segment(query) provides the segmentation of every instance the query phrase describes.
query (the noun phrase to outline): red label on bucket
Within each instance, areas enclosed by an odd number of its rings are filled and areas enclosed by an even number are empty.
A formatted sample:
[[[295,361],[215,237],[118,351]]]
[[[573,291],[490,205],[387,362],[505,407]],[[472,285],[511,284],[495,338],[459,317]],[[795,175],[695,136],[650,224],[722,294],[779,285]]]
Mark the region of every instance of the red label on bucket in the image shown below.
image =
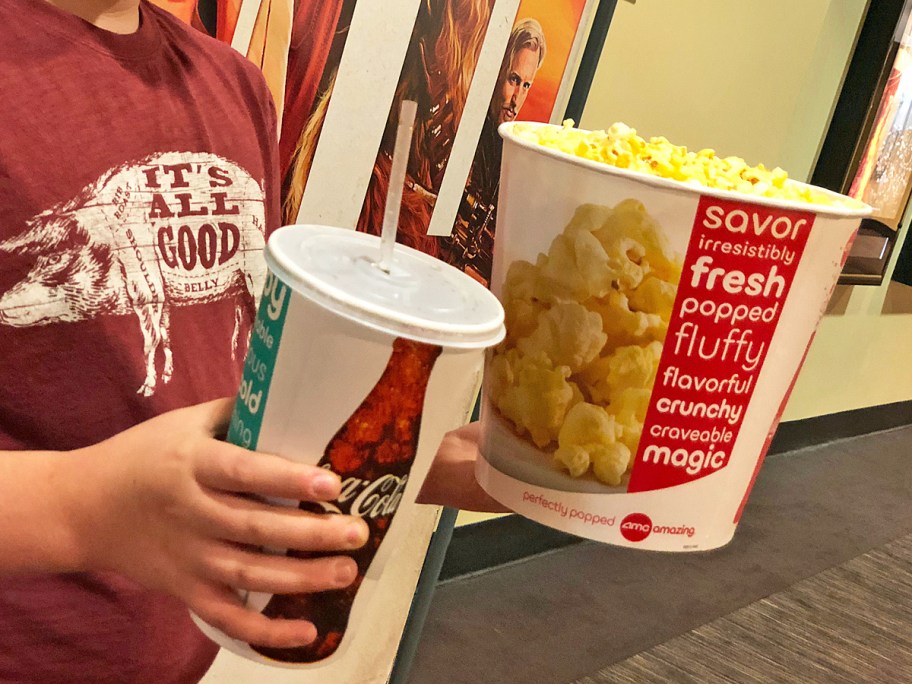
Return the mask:
[[[726,466],[764,361],[815,218],[813,214],[702,196],[699,204],[666,340],[628,489],[632,492],[649,491],[684,484],[717,472]]]

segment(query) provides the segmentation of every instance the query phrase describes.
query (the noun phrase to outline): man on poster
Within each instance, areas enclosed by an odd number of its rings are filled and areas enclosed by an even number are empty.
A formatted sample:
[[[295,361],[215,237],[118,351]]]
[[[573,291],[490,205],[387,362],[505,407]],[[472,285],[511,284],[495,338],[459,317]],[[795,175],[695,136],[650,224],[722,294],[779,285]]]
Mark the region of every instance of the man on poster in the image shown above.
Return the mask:
[[[479,141],[466,190],[461,204],[453,237],[449,239],[448,261],[487,280],[490,276],[490,266],[484,266],[491,258],[503,143],[498,133],[498,126],[516,120],[543,63],[546,53],[546,42],[541,24],[536,19],[526,19],[517,23],[511,34]]]

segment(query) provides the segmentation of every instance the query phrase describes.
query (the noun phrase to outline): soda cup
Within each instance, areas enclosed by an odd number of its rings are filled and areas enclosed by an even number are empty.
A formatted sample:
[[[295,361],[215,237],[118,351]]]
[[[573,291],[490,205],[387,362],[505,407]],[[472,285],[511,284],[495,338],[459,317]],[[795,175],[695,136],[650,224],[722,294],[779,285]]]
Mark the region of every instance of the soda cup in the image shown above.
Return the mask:
[[[813,202],[721,190],[617,167],[576,156],[612,138],[541,125],[514,123],[501,126],[504,148],[493,284],[506,309],[507,339],[489,356],[482,407],[482,456],[475,471],[480,484],[494,498],[521,515],[557,529],[602,542],[655,551],[706,551],[731,541],[757,473],[860,222],[871,209],[858,202],[757,169],[756,182],[768,173],[778,192]],[[657,140],[647,162],[673,169],[685,152]],[[561,151],[567,132],[580,138]],[[705,150],[691,168],[714,156]],[[632,164],[632,142],[621,162]],[[556,143],[556,150],[539,144],[544,140]]]
[[[344,656],[354,631],[359,629],[387,560],[393,554],[402,531],[393,523],[397,510],[414,503],[417,491],[445,433],[463,424],[470,414],[479,390],[484,350],[504,338],[502,306],[489,291],[458,270],[415,250],[397,244],[391,262],[378,266],[380,239],[370,235],[326,226],[298,225],[277,229],[266,245],[267,274],[227,440],[242,447],[324,467],[337,473],[343,481],[341,497],[330,504],[280,501],[312,512],[361,516],[371,530],[366,546],[352,554],[358,566],[357,580],[347,589],[287,596],[249,593],[246,605],[271,617],[311,620],[319,632],[315,642],[303,648],[275,649],[239,642],[197,620],[203,631],[226,649],[258,662],[300,668],[328,667]],[[318,555],[290,552],[300,558]]]

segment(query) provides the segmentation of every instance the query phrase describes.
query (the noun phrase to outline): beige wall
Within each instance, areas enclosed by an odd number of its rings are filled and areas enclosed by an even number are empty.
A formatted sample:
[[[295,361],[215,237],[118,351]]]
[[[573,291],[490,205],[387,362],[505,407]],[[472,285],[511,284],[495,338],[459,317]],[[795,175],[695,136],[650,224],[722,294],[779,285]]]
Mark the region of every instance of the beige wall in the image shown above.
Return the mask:
[[[912,336],[912,288],[889,281],[880,287],[839,287],[830,308],[837,310],[824,318],[786,410],[783,420],[795,420],[912,399],[912,361],[908,353]],[[897,256],[894,252],[890,272]]]
[[[635,4],[619,1],[581,124],[589,128],[601,128],[622,120],[645,136],[661,135],[691,148],[712,148],[722,155],[738,155],[755,164],[782,165],[788,155],[785,150],[811,64],[817,60],[819,38],[827,21],[830,0],[766,0],[762,2],[733,2],[729,0],[640,0]],[[851,38],[837,73],[818,79],[830,97],[836,90]]]

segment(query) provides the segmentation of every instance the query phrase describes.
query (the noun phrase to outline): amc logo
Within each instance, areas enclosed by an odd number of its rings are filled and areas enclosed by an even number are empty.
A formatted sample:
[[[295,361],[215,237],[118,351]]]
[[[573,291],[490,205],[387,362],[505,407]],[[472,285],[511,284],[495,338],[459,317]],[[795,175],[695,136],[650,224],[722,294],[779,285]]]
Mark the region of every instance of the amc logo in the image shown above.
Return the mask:
[[[623,537],[629,541],[634,542],[639,542],[645,540],[651,533],[653,529],[653,525],[651,520],[647,515],[640,513],[634,513],[625,517],[620,526],[620,530]]]

